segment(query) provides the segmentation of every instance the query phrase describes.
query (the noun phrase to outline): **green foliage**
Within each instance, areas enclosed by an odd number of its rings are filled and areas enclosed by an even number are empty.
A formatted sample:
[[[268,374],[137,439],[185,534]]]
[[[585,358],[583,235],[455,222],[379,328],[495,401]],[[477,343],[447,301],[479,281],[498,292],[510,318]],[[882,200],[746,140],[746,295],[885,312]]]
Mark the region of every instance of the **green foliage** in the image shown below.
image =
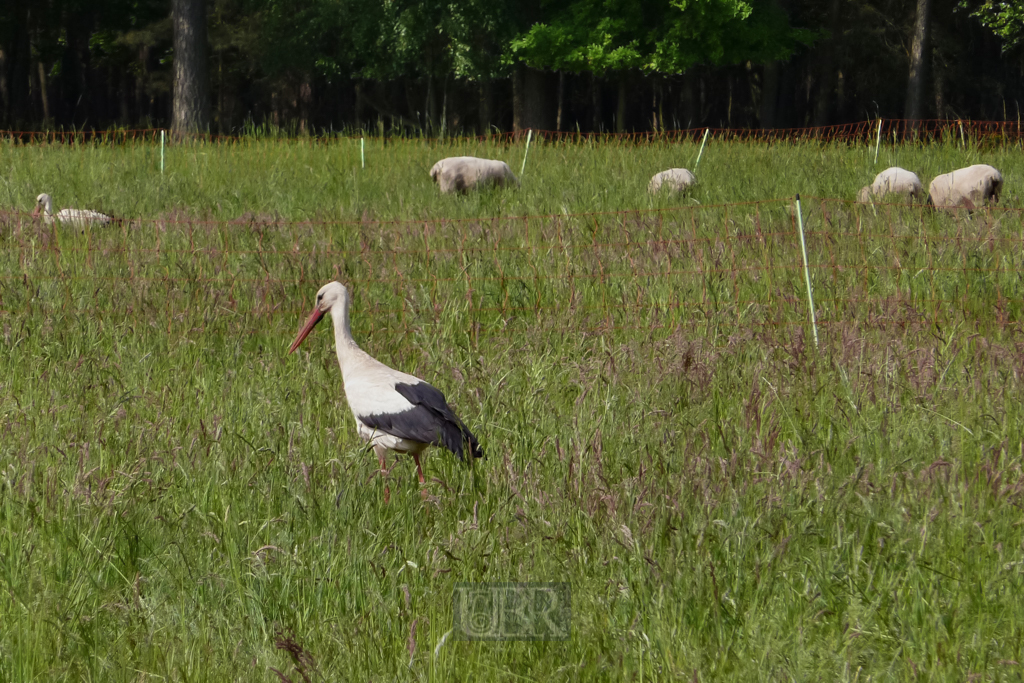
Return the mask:
[[[105,68],[127,68],[135,58],[131,48],[136,47],[143,35],[147,45],[158,45],[162,39],[170,40],[169,30],[165,35],[158,35],[151,27],[167,22],[169,4],[163,0],[107,0],[103,2],[89,2],[82,0],[56,0],[47,4],[46,12],[34,18],[30,25],[36,57],[54,65],[59,74],[60,62],[67,52],[73,52],[82,44],[96,65]],[[125,39],[130,34],[135,34],[133,39]],[[0,22],[4,13],[0,10]]]
[[[654,2],[635,0],[586,0],[568,3],[543,2],[538,7],[481,0],[372,2],[368,0],[305,0],[299,4],[277,0],[254,0],[263,26],[266,59],[270,72],[307,68],[327,77],[340,75],[387,80],[404,75],[488,79],[500,73],[508,64],[521,60],[533,66],[602,73],[609,70],[638,69],[668,73],[681,72],[694,65],[732,63],[747,59],[773,59],[788,55],[798,42],[809,43],[815,34],[793,29],[775,4],[766,0],[661,0]]]
[[[585,0],[566,4],[557,2],[558,8],[547,22],[537,23],[522,35],[513,40],[510,46],[510,55],[532,66],[575,71],[591,71],[599,73],[643,66],[645,59],[639,35],[646,32],[646,20],[650,20],[649,5],[641,0]]]
[[[359,11],[380,3],[362,3],[358,0],[346,0],[342,2],[330,2],[323,0],[306,0],[302,2],[290,2],[279,0],[263,0],[253,3],[255,12],[258,17],[261,34],[259,58],[267,72],[276,75],[296,71],[313,72],[326,77],[349,76],[354,66],[352,62],[361,49],[365,50],[370,39],[365,29],[372,25],[375,14],[368,15]],[[363,24],[361,19],[366,19],[370,24]]]
[[[640,69],[647,72],[680,73],[698,64],[731,64],[746,60],[764,61],[789,56],[798,43],[810,44],[816,36],[813,32],[791,28],[784,14],[774,2],[735,0],[662,0],[655,2],[636,0],[579,0],[550,9],[551,17],[515,38],[510,44],[509,58],[521,59],[531,66],[600,73],[612,70]]]
[[[501,42],[509,29],[509,8],[503,1],[463,0],[456,2],[443,2],[439,0],[407,1],[387,4],[388,14],[383,24],[385,36],[381,45],[382,53],[392,56],[390,77],[409,72],[442,77],[449,74],[457,78],[487,79],[494,75]]]
[[[430,120],[429,131],[438,131],[445,105],[445,127],[507,125],[510,89],[505,84],[477,89],[477,83],[507,78],[515,64],[597,74],[597,79],[567,77],[562,82],[563,123],[577,119],[598,130],[609,123],[611,111],[601,94],[601,76],[610,72],[626,94],[649,89],[660,126],[668,122],[716,125],[801,125],[830,110],[835,122],[900,115],[905,99],[905,46],[910,38],[917,4],[911,0],[865,0],[837,3],[786,0],[209,0],[210,79],[217,132],[227,133],[253,122],[326,129],[365,125],[369,109],[410,129]],[[150,126],[168,123],[173,60],[169,0],[18,0],[0,3],[0,50],[5,54],[0,122],[3,128]],[[1020,95],[1019,60],[998,58],[987,40],[962,40],[980,22],[997,33],[1007,51],[1020,46],[1024,9],[1021,1],[960,0],[935,4],[931,19],[936,117],[1007,118]],[[620,126],[646,127],[656,119],[639,98],[630,96]],[[842,29],[821,53],[804,50],[835,28]],[[360,89],[356,107],[350,107],[355,86]],[[536,107],[555,107],[555,96]],[[834,106],[822,108],[823,99],[835,98]],[[776,62],[766,75],[759,65]],[[797,98],[798,83],[808,91]]]
[[[410,75],[486,78],[492,75],[496,66],[503,31],[509,31],[504,3],[479,0],[439,1],[309,0],[299,3],[276,0],[251,0],[262,25],[265,64],[271,73],[282,73],[291,70],[311,71],[328,78],[340,76],[384,80]]]
[[[1004,42],[1004,51],[1019,45],[1024,38],[1024,3],[1019,0],[984,0],[979,4],[970,0],[960,0],[959,9],[971,9],[971,16],[977,19],[984,25],[993,31]]]

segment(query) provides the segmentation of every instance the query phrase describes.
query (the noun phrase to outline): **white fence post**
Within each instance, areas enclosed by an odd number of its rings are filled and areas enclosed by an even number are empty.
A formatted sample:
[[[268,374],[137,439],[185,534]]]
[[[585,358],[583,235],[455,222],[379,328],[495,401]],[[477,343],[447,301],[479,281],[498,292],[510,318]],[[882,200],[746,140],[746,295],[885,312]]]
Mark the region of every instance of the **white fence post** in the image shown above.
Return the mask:
[[[819,344],[812,289],[809,273],[809,269],[803,225],[799,193],[795,197],[797,219],[802,251],[804,272],[808,298],[814,341],[817,350]]]

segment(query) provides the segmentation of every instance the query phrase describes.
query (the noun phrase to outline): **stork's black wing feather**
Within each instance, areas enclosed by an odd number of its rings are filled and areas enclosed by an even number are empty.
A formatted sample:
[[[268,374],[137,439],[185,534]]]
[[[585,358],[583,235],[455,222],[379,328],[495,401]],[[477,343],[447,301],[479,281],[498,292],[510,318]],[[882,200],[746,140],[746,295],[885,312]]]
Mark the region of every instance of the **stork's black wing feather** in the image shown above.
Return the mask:
[[[483,452],[477,440],[450,408],[442,392],[425,382],[413,384],[401,383],[395,385],[395,390],[413,405],[412,409],[400,413],[375,415],[359,418],[368,426],[399,437],[445,447],[461,459],[467,446],[472,457],[483,457]]]

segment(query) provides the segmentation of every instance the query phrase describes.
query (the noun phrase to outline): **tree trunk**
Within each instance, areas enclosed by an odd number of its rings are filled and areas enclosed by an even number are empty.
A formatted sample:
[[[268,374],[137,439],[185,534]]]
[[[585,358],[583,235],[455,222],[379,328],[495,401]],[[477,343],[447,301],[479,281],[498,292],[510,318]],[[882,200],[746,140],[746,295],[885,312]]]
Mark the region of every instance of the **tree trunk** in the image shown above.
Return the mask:
[[[493,106],[493,85],[491,81],[481,81],[479,88],[479,126],[481,135],[490,135]]]
[[[131,121],[131,109],[129,97],[130,88],[129,83],[130,74],[126,70],[122,69],[118,71],[116,78],[119,82],[116,95],[119,100],[119,121],[121,126],[130,127]],[[116,77],[112,74],[112,78]]]
[[[358,81],[354,85],[354,111],[355,125],[356,129],[361,130],[363,129],[362,113],[364,108],[364,103],[363,84]]]
[[[846,119],[846,78],[842,70],[838,70],[836,77],[836,104],[834,112],[835,116],[840,120]]]
[[[698,123],[697,102],[694,85],[696,77],[691,70],[683,74],[681,97],[683,103],[682,112],[684,119],[683,128],[689,128],[693,127]]]
[[[733,76],[730,72],[726,77],[728,95],[727,104],[726,127],[731,128],[732,126],[732,122],[731,118],[733,105]]]
[[[945,118],[945,89],[943,65],[941,62],[938,51],[933,52],[932,70],[933,74],[936,118],[941,119]]]
[[[219,48],[216,52],[216,103],[213,109],[212,115],[213,117],[212,121],[215,125],[217,134],[223,134],[225,130],[224,115],[224,85],[223,62],[223,50]]]
[[[618,91],[616,119],[616,132],[621,134],[625,132],[625,128],[627,108],[627,76],[625,72],[619,73],[618,86]]]
[[[547,95],[552,89],[550,74],[520,64],[513,72],[513,127],[515,133],[521,133],[529,129],[549,130],[553,127],[552,113]]]
[[[91,73],[90,62],[89,34],[85,33],[77,36],[74,42],[75,49],[73,51],[77,71],[73,72],[77,74],[79,96],[77,97],[74,107],[75,116],[82,126],[93,120],[94,107],[94,96],[92,91],[90,77]]]
[[[651,113],[652,129],[655,133],[659,132],[659,110],[658,103],[659,83],[656,76],[650,79],[651,83]]]
[[[439,115],[437,102],[436,85],[436,80],[434,76],[430,75],[427,80],[427,94],[426,111],[427,123],[426,127],[430,135],[436,135],[439,124]]]
[[[779,88],[779,65],[777,61],[771,61],[764,65],[763,73],[760,110],[760,124],[762,129],[771,129],[775,127],[777,119],[776,110]]]
[[[148,62],[149,50],[148,46],[139,47],[138,57],[141,67],[136,71],[135,80],[135,121],[140,124],[144,119],[146,120],[145,127],[150,126],[151,113],[146,105],[149,99],[146,96],[146,86],[148,78]]]
[[[415,121],[415,130],[421,130],[422,121],[418,105],[417,98],[416,89],[413,82],[409,77],[403,77],[406,102],[406,109],[409,120]]]
[[[298,87],[299,128],[299,132],[304,135],[311,133],[311,128],[310,119],[313,95],[311,78],[308,72],[303,77]]]
[[[665,98],[664,93],[664,82],[660,79],[658,80],[657,95],[657,109],[656,113],[658,120],[661,132],[665,131],[667,127],[665,122],[664,105]]]
[[[7,68],[9,61],[9,51],[0,44],[0,122],[5,123],[9,121],[10,96],[8,84]]]
[[[7,12],[9,16],[13,15],[6,35],[7,41],[4,57],[5,72],[4,91],[4,117],[9,125],[13,127],[20,123],[24,123],[27,117],[29,98],[29,80],[31,59],[29,37],[29,22],[30,16],[28,4],[23,2],[15,2],[13,8]]]
[[[840,20],[841,9],[839,0],[830,0],[828,11],[830,36],[820,41],[818,51],[818,87],[816,97],[813,125],[818,126],[826,126],[830,121],[830,112],[836,79],[837,75],[834,68],[834,57],[841,27]]]
[[[910,120],[919,120],[922,116],[922,109],[925,80],[924,75],[927,60],[928,18],[931,0],[917,0],[917,7],[912,48],[910,58],[910,67],[904,113],[904,118]]]
[[[115,83],[115,77],[112,68],[107,68],[101,72],[106,84],[106,91],[102,106],[97,107],[103,115],[96,117],[107,122],[103,125],[109,126],[111,121],[117,120],[114,111],[118,93],[118,88]],[[95,78],[99,78],[101,73],[96,73]]]
[[[513,133],[519,135],[526,127],[525,115],[526,109],[525,76],[526,67],[523,65],[518,65],[513,68],[512,76],[513,96]]]
[[[203,133],[209,131],[208,62],[206,0],[172,0],[173,46],[174,51],[173,68],[173,96],[172,133],[179,137],[190,134]]]
[[[707,83],[703,76],[698,77],[699,95],[699,105],[698,112],[700,121],[706,121],[711,112],[711,105],[708,105],[707,90]]]
[[[36,106],[37,97],[37,93],[39,89],[38,76],[38,69],[30,67],[28,75],[28,100],[27,115],[29,121],[34,121],[38,119],[39,107]],[[36,46],[30,42],[29,50],[29,54],[36,53]]]
[[[448,103],[448,97],[447,84],[448,76],[446,75],[442,85],[442,98],[441,119],[440,128],[442,136],[446,136],[448,127],[448,117],[447,113]]]
[[[557,107],[556,122],[556,131],[561,131],[564,118],[564,101],[565,79],[565,75],[564,71],[559,70],[558,75]]]
[[[592,106],[592,131],[595,133],[600,132],[602,116],[601,111],[601,95],[599,78],[596,74],[592,74],[591,90]]]

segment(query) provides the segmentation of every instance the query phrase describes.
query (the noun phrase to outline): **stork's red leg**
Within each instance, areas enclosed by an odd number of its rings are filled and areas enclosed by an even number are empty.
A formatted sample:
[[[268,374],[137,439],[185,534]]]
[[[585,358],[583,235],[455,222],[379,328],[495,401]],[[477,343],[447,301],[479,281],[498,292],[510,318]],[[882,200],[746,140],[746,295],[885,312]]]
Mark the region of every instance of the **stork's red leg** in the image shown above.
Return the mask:
[[[420,461],[420,457],[418,453],[414,453],[413,455],[415,463],[417,468],[418,478],[419,482],[421,485],[425,483],[425,479],[423,474],[421,465]]]
[[[378,457],[381,475],[382,479],[385,478],[388,472],[386,465],[385,454],[386,456],[386,448],[380,445],[374,445],[373,448]],[[389,503],[390,495],[389,487],[385,483],[384,494],[384,499],[385,503]]]
[[[418,478],[421,488],[421,497],[425,499],[427,498],[429,494],[425,486],[425,479],[422,470],[419,453],[413,453],[414,460],[417,468]]]

